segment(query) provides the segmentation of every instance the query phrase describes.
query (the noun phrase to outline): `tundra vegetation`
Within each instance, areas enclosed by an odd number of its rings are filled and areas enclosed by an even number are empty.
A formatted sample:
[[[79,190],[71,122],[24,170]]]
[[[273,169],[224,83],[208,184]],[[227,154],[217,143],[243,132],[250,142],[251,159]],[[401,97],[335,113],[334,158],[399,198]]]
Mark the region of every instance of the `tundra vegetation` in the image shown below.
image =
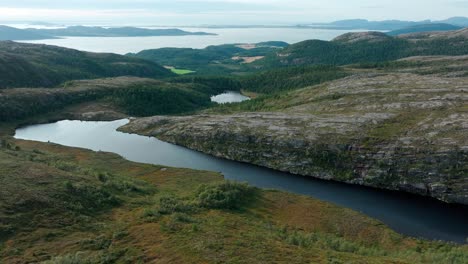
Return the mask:
[[[466,47],[466,30],[432,33],[420,33],[395,37],[374,33],[347,34],[330,42],[311,41],[290,45],[279,42],[211,47],[204,50],[171,50],[171,57],[164,57],[160,50],[125,56],[86,53],[55,47],[4,42],[0,54],[0,154],[0,263],[265,263],[278,262],[303,263],[468,263],[468,249],[465,245],[411,238],[396,233],[380,222],[354,211],[310,198],[279,191],[258,189],[242,183],[224,181],[219,173],[166,167],[130,162],[114,154],[13,139],[11,135],[19,125],[66,119],[93,120],[113,120],[129,116],[140,117],[121,129],[128,132],[150,135],[214,155],[314,177],[432,196],[443,201],[466,204],[468,159],[467,124],[468,54]],[[256,98],[242,103],[219,105],[210,102],[210,96],[227,90],[240,91]],[[172,66],[197,71],[183,76],[177,76],[160,65]],[[251,63],[232,60],[236,56],[265,56]],[[197,55],[183,64],[184,58]]]

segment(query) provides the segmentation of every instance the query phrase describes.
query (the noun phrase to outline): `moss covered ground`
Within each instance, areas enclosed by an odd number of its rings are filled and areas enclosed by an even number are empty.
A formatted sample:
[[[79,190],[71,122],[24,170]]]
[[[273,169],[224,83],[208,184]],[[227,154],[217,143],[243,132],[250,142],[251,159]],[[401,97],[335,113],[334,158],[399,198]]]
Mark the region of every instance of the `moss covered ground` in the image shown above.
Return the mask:
[[[468,259],[468,247],[445,243],[424,241],[404,237],[394,232],[381,223],[356,212],[306,197],[277,191],[256,189],[242,184],[226,183],[218,173],[164,167],[130,162],[114,154],[65,147],[53,144],[15,140],[4,137],[0,151],[0,258],[3,263],[116,263],[316,263],[465,263]]]

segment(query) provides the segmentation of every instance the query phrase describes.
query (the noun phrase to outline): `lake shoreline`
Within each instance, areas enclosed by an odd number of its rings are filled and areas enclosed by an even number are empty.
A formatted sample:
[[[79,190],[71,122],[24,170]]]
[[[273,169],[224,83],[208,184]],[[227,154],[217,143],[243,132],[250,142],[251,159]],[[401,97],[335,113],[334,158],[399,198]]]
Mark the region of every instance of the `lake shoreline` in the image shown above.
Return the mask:
[[[417,208],[418,207],[422,207],[425,211],[428,208],[435,207],[431,209],[436,211],[444,208],[445,213],[441,213],[445,215],[449,215],[451,214],[446,212],[458,212],[459,217],[451,216],[455,218],[464,219],[463,215],[464,213],[468,218],[468,207],[462,205],[454,204],[447,204],[436,200],[431,198],[422,197],[410,194],[408,194],[396,191],[384,191],[373,188],[360,186],[350,185],[342,183],[338,183],[330,181],[312,179],[309,177],[298,175],[287,174],[290,176],[284,176],[286,180],[301,182],[299,185],[303,185],[307,182],[312,182],[319,183],[323,186],[320,188],[325,188],[324,186],[332,186],[336,185],[343,189],[338,193],[342,193],[342,197],[348,197],[346,193],[351,189],[350,193],[358,190],[359,193],[375,193],[372,195],[376,195],[382,197],[388,197],[381,201],[388,200],[391,196],[393,200],[398,197],[394,202],[388,204],[387,206],[391,206],[384,211],[392,211],[392,215],[394,214],[398,215],[396,209],[391,207],[402,205],[402,206],[405,200],[418,204]],[[321,193],[319,197],[309,194],[308,196],[336,204],[340,206],[343,206],[353,209],[375,218],[382,220],[382,216],[379,217],[379,215],[370,213],[364,209],[359,210],[359,207],[353,206],[346,206],[346,201],[344,201],[345,204],[343,205],[343,201],[331,201],[320,196],[325,194]],[[252,165],[247,163],[244,165],[238,165],[241,166],[245,166],[252,167],[257,173],[260,171],[266,171],[267,174],[277,175],[284,174],[280,172]],[[149,162],[146,160],[135,160],[135,158],[130,157],[123,155],[123,157],[132,161],[136,161],[145,163],[158,164],[175,167],[185,167],[180,164],[164,164],[160,162]],[[439,234],[427,239],[438,239],[460,243],[465,243],[464,238],[462,237],[455,239],[445,239]],[[419,235],[408,233],[411,230],[402,230],[396,225],[390,223],[390,227],[400,233],[412,236],[421,237],[421,234]],[[291,192],[298,194],[304,194],[304,191],[295,192],[294,190],[288,189],[290,187],[280,188],[276,187],[275,189],[279,189],[284,191]],[[149,142],[153,142],[157,139],[143,137],[146,143],[143,145],[147,145]],[[122,155],[123,153],[110,149],[105,149],[103,148],[100,150],[112,152]],[[79,123],[83,125],[95,123],[97,124],[103,122],[92,122],[80,121]],[[182,147],[174,146],[173,148],[181,149],[183,151],[189,151],[189,153],[195,153],[194,151],[188,150]],[[121,120],[119,121],[113,121],[120,123],[115,128],[119,128],[121,124],[128,122]],[[275,178],[268,177],[263,180],[270,181],[276,181]],[[188,167],[192,169],[210,170],[206,168]],[[409,212],[415,209],[414,208],[407,211],[402,214],[413,214]],[[57,142],[54,140],[50,140],[50,142],[54,142],[59,144],[63,144],[65,142]],[[80,147],[89,148],[86,146],[76,146],[65,144],[66,145],[74,147]],[[227,175],[221,171],[225,175],[228,179],[232,179],[229,174]],[[130,136],[135,139],[142,136],[133,135],[135,136]],[[110,135],[117,132],[108,132],[104,133]],[[232,161],[225,160],[223,164],[227,163],[231,163]],[[208,157],[207,156],[208,160],[217,159],[213,157]],[[259,186],[268,189],[272,187],[264,186]],[[210,169],[213,171],[220,171],[219,169]],[[384,220],[385,224],[389,224],[388,220]],[[124,135],[132,135],[130,134],[123,134],[120,136],[125,137]],[[164,145],[168,144],[167,146],[172,144],[167,143],[163,142]],[[206,156],[205,154],[200,153],[196,154]],[[23,138],[26,139],[30,139],[34,140],[34,138]],[[381,205],[377,205],[376,208],[381,207]],[[253,185],[258,187],[258,183]],[[434,218],[436,216],[432,215],[430,217]],[[39,125],[38,128],[45,125]],[[414,225],[411,229],[416,228]],[[377,201],[380,199],[375,199],[373,200]],[[104,122],[103,125],[105,125],[104,123],[110,123],[108,122]],[[74,122],[70,121],[66,123]],[[95,151],[100,149],[94,149]],[[410,215],[406,215],[407,218]],[[430,232],[436,232],[434,230]],[[423,217],[428,218],[429,216]],[[452,225],[453,227],[453,223],[448,226]]]

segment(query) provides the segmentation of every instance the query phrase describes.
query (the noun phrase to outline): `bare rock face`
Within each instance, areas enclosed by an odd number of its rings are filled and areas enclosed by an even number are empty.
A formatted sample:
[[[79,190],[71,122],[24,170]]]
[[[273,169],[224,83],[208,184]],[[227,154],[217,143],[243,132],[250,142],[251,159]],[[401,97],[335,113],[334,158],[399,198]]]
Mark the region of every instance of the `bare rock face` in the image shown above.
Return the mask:
[[[353,76],[324,85],[304,89],[288,93],[285,97],[274,98],[264,103],[266,108],[273,109],[267,112],[254,112],[171,117],[160,116],[136,119],[121,129],[125,131],[152,136],[216,156],[254,164],[297,174],[387,189],[404,191],[432,197],[448,202],[468,204],[468,78],[446,78],[408,74],[373,74]]]

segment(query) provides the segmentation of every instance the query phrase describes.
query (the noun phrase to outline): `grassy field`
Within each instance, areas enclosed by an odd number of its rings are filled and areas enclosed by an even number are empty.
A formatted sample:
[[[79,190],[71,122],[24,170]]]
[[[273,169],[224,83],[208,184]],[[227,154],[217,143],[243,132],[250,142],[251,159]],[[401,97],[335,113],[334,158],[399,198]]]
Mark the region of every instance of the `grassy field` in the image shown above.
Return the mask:
[[[356,212],[306,197],[277,191],[256,189],[242,184],[226,183],[218,173],[163,167],[129,162],[114,154],[64,147],[53,144],[41,143],[2,138],[0,152],[0,258],[2,263],[27,263],[44,261],[48,263],[411,263],[466,263],[468,259],[468,247],[438,242],[430,242],[403,237],[379,222]]]
[[[184,69],[180,69],[172,68],[171,71],[176,74],[180,75],[184,75],[192,73],[195,73],[195,71]]]

